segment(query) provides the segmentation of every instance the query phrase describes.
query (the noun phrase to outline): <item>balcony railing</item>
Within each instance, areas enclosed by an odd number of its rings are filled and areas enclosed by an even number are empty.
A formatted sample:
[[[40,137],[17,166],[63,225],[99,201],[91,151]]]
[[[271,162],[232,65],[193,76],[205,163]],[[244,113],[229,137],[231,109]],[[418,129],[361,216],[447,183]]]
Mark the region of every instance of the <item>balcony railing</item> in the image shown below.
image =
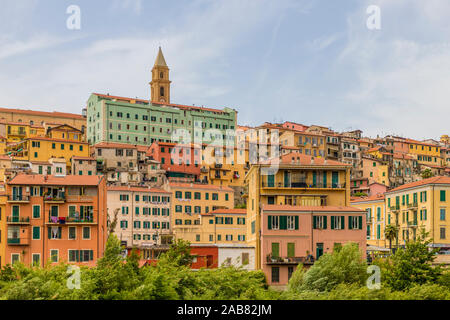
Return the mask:
[[[267,254],[266,260],[267,264],[300,264],[298,263],[307,264],[313,264],[314,262],[314,258],[313,256],[305,257],[279,257],[273,256],[269,254],[268,256]]]
[[[65,202],[66,198],[65,195],[60,195],[56,196],[46,195],[48,196],[44,196],[44,201],[49,202]]]
[[[417,227],[417,220],[411,220],[413,221],[408,221],[407,223],[408,227]]]
[[[94,223],[94,221],[93,216],[89,217],[78,218],[76,217],[54,217],[50,216],[48,220],[49,223],[56,224],[63,224],[82,223]]]
[[[200,169],[201,174],[202,173],[208,173],[209,170],[207,168],[203,167]]]
[[[7,244],[10,245],[29,245],[29,239],[25,238],[7,238]]]
[[[392,205],[394,206],[390,206],[390,210],[392,211],[396,211],[400,210],[400,205]]]
[[[22,217],[12,216],[8,216],[7,219],[7,223],[12,224],[29,224],[30,222],[30,218],[28,217]]]
[[[417,208],[418,204],[417,202],[411,202],[413,203],[408,203],[407,206],[409,208]]]
[[[295,182],[285,183],[278,182],[280,183],[276,183],[270,184],[266,182],[262,182],[262,187],[264,188],[268,187],[277,188],[306,188],[304,189],[311,188],[345,188],[345,183],[325,183],[327,184],[321,183],[307,183],[304,181],[299,181]]]
[[[30,198],[28,195],[8,195],[8,201],[11,202],[29,202]]]

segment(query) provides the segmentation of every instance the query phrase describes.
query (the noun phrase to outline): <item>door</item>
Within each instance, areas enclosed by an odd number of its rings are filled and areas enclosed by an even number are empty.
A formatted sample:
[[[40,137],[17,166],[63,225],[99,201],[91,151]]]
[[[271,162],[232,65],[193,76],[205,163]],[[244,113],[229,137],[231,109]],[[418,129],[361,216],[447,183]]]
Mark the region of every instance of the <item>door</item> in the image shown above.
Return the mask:
[[[323,254],[323,243],[317,243],[316,246],[316,260],[320,258]]]
[[[272,257],[277,258],[279,257],[279,243],[272,243]]]
[[[290,175],[288,171],[285,171],[284,174],[284,187],[290,187]]]
[[[338,172],[334,172],[336,171],[332,172],[332,187],[335,188],[338,186],[339,179],[338,174]]]
[[[58,217],[58,206],[52,206],[51,209],[51,217]]]
[[[268,175],[267,178],[268,183],[268,187],[274,187],[274,175]]]
[[[13,206],[12,211],[12,222],[19,222],[19,206]]]

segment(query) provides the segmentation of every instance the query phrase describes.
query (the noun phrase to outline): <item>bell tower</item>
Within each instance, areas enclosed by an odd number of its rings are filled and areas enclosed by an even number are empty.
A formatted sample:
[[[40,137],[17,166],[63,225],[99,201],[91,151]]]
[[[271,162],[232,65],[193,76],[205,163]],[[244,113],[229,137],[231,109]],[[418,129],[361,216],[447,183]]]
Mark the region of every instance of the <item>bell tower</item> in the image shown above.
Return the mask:
[[[170,103],[170,86],[171,82],[169,79],[169,69],[167,65],[162,52],[161,47],[159,47],[158,54],[154,65],[152,71],[152,81],[150,82],[151,92],[151,101],[158,102],[163,102]]]

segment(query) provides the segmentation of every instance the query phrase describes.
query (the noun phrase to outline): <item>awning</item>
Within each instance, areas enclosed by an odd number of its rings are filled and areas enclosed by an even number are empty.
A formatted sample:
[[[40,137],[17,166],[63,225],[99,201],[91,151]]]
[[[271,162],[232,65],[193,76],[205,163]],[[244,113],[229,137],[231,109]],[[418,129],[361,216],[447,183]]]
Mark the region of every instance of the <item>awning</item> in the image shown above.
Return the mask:
[[[378,251],[385,252],[389,252],[391,251],[387,248],[375,246],[368,245],[366,248],[367,251]]]

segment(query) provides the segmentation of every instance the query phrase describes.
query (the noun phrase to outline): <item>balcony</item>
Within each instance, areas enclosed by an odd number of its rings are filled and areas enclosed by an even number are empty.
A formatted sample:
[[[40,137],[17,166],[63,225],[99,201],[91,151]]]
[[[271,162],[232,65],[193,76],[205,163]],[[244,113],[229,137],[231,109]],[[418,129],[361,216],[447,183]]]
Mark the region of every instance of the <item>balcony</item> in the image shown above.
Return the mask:
[[[313,189],[323,189],[327,188],[330,189],[334,189],[345,188],[345,183],[342,184],[338,183],[326,183],[328,184],[321,183],[309,184],[304,181],[297,181],[299,182],[282,183],[278,182],[280,183],[269,184],[266,182],[262,182],[262,188],[292,188]]]
[[[407,226],[413,228],[417,228],[418,224],[417,225],[417,220],[411,220],[413,221],[408,221],[407,224]]]
[[[408,203],[407,205],[408,209],[417,209],[418,205],[418,203],[416,202],[411,202],[413,203]]]
[[[47,195],[49,196],[44,196],[44,201],[48,203],[64,203],[66,200],[65,195],[61,194],[63,195],[55,196]]]
[[[67,201],[65,202],[93,202],[93,196],[89,196],[73,195],[67,195],[65,200]]]
[[[395,206],[391,206],[389,207],[391,211],[399,211],[400,209],[400,205],[393,205]]]
[[[50,216],[48,220],[48,224],[56,224],[60,225],[69,224],[94,224],[93,214],[91,216],[79,218],[75,217],[54,217]]]
[[[8,238],[7,240],[7,244],[9,245],[24,246],[31,244],[28,238]]]
[[[22,217],[12,216],[8,216],[7,219],[7,224],[14,224],[21,225],[19,224],[25,225],[30,224],[30,218],[28,217]]]
[[[11,203],[28,203],[30,201],[30,197],[27,195],[8,195],[8,202]]]
[[[202,173],[208,173],[209,171],[207,168],[203,167],[200,169],[201,174]]]
[[[313,256],[307,257],[276,257],[269,254],[269,255],[266,256],[266,264],[269,265],[298,265],[299,263],[306,264],[313,264],[314,262],[314,258]]]

